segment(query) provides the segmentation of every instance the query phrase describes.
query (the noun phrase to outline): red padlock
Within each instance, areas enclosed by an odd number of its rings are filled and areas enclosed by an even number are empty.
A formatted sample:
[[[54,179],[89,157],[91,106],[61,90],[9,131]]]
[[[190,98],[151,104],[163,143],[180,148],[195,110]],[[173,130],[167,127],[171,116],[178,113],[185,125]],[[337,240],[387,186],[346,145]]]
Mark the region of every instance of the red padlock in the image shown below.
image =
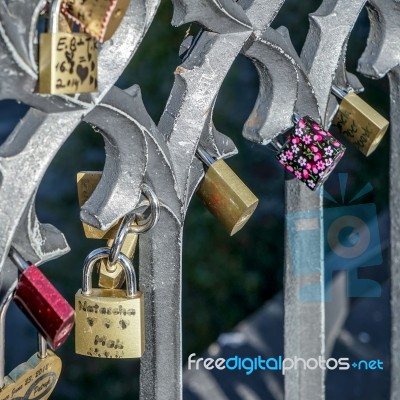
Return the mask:
[[[9,256],[21,272],[15,294],[14,300],[17,305],[29,319],[33,322],[37,329],[47,340],[51,347],[55,350],[65,342],[71,332],[74,325],[74,310],[58,291],[35,265],[25,261],[15,248],[11,247]]]

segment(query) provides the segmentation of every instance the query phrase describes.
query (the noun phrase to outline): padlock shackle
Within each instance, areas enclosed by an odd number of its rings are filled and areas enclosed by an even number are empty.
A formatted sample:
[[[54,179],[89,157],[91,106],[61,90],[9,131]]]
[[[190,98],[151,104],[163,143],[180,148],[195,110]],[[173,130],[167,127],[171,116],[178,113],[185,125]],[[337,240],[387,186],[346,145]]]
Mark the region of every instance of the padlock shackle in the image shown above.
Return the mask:
[[[215,162],[214,158],[201,146],[199,145],[196,152],[199,157],[204,164],[209,167]]]
[[[48,32],[53,33],[58,33],[59,29],[59,16],[61,11],[61,7],[63,2],[63,0],[53,0],[50,9],[50,16],[49,21]]]
[[[150,186],[144,183],[141,186],[142,192],[149,202],[150,208],[150,214],[142,223],[134,224],[136,217],[136,213],[131,213],[126,215],[121,223],[112,245],[108,262],[111,265],[115,265],[121,252],[124,243],[128,234],[144,234],[154,227],[158,221],[160,214],[160,203],[157,196]]]
[[[6,314],[10,304],[14,296],[18,281],[16,280],[10,287],[7,292],[5,296],[2,300],[0,304],[0,389],[4,388],[5,382],[4,383],[5,374],[5,324]]]
[[[9,252],[9,257],[17,267],[20,272],[24,272],[25,271],[31,266],[21,255],[13,246],[11,246]]]
[[[48,345],[47,341],[39,332],[38,337],[38,357],[41,359],[43,359],[47,357],[48,353],[47,354]]]
[[[108,258],[110,254],[111,250],[109,247],[105,247],[94,250],[90,253],[85,260],[83,270],[82,295],[86,296],[90,296],[92,292],[92,277],[93,269],[97,261],[104,258]],[[129,258],[122,253],[120,253],[117,260],[123,268],[125,272],[126,280],[127,293],[127,297],[132,298],[136,296],[137,290],[136,274],[133,266]]]
[[[331,91],[334,95],[340,99],[344,99],[349,93],[335,85],[333,85],[331,89]]]

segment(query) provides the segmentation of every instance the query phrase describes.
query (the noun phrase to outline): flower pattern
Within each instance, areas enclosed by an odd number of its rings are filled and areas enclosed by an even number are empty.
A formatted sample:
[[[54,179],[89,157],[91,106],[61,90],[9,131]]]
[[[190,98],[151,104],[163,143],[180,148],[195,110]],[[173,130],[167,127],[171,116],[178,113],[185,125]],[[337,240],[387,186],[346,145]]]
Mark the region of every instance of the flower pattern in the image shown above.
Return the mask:
[[[294,131],[290,136],[277,155],[277,158],[284,167],[291,172],[300,180],[306,184],[310,189],[315,190],[323,184],[338,163],[345,152],[345,147],[328,132],[324,131],[314,120],[307,116],[299,120]]]

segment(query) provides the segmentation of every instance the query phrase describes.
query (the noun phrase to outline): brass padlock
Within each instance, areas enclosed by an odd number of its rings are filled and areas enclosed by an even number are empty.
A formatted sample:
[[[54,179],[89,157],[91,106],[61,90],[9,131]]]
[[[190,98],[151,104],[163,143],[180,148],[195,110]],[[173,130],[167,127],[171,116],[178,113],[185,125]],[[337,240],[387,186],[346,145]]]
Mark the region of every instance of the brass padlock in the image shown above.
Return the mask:
[[[376,149],[382,140],[389,127],[389,122],[356,94],[352,92],[347,93],[343,90],[333,85],[332,90],[333,94],[342,99],[338,112],[332,122],[338,127],[342,134],[366,156],[371,155]]]
[[[39,59],[39,93],[46,94],[69,94],[93,92],[97,90],[97,57],[98,59],[96,39],[91,38],[87,33],[81,33],[59,32],[59,17],[61,4],[62,0],[54,0],[51,7],[49,25],[49,32],[42,33],[40,36]]]
[[[131,0],[99,0],[93,1],[71,0],[63,0],[62,13],[85,30],[89,34],[97,40],[102,42],[110,39],[120,24],[127,10]]]
[[[84,264],[82,289],[78,291],[75,297],[76,327],[75,350],[77,354],[101,358],[138,358],[142,356],[144,351],[144,310],[143,293],[137,291],[135,271],[131,262],[125,255],[119,252],[118,261],[125,269],[127,291],[120,289],[92,289],[92,274],[94,266],[98,260],[110,257],[111,248],[100,248],[90,253]]]
[[[77,173],[77,184],[78,198],[79,206],[82,207],[90,197],[94,191],[100,181],[102,175],[102,171],[85,171]],[[97,228],[91,226],[83,222],[83,227],[86,238],[97,239],[109,239],[113,240],[116,235],[118,231],[119,226],[122,220],[121,219],[109,229],[107,231],[103,231]]]
[[[243,182],[223,160],[216,161],[203,149],[199,147],[196,153],[208,167],[206,174],[198,189],[197,194],[209,210],[222,224],[231,236],[238,232],[248,221],[254,212],[258,204],[259,200]]]
[[[39,351],[32,356],[28,361],[18,366],[14,369],[6,376],[4,376],[5,346],[5,315],[9,305],[13,297],[15,289],[15,284],[8,291],[0,306],[0,319],[1,323],[0,330],[0,400],[35,399],[47,400],[51,395],[58,381],[62,367],[61,359],[51,351],[47,349],[47,343],[41,335],[38,335],[39,343]]]

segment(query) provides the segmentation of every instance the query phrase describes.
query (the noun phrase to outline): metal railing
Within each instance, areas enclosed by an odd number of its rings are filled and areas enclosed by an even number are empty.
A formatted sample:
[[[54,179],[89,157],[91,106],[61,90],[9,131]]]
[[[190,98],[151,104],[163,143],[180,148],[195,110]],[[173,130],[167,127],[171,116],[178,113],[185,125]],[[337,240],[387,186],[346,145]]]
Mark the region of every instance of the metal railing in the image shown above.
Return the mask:
[[[338,107],[337,99],[330,94],[333,83],[345,87],[356,80],[346,70],[344,56],[350,33],[367,0],[323,0],[319,9],[310,16],[310,30],[300,56],[296,53],[285,28],[274,30],[270,26],[285,0],[207,0],[174,0],[174,26],[197,21],[206,28],[192,42],[181,65],[176,69],[174,86],[158,127],[151,119],[144,106],[138,86],[123,91],[113,86],[140,44],[157,10],[160,0],[133,0],[121,26],[110,43],[104,44],[99,57],[99,90],[97,94],[77,96],[41,96],[34,93],[37,77],[36,57],[34,39],[37,20],[46,0],[24,1],[0,1],[0,99],[14,99],[28,104],[31,109],[0,148],[0,268],[1,295],[5,294],[17,276],[7,257],[11,243],[33,262],[40,264],[64,254],[69,248],[62,233],[41,224],[36,218],[34,205],[37,188],[56,153],[82,119],[99,127],[105,138],[107,159],[101,183],[82,209],[81,220],[104,230],[137,206],[140,194],[142,180],[153,186],[161,202],[161,215],[158,225],[140,240],[140,288],[145,293],[146,351],[141,363],[140,399],[176,400],[182,397],[181,262],[183,226],[188,205],[203,174],[203,166],[194,155],[199,144],[218,159],[234,155],[236,149],[232,141],[217,131],[212,124],[213,109],[219,90],[234,61],[241,52],[255,62],[263,83],[255,108],[243,130],[244,137],[263,145],[292,126],[291,118],[294,112],[313,117],[329,127]],[[317,358],[326,354],[335,338],[335,332],[326,330],[326,306],[323,300],[325,292],[322,194],[311,191],[295,180],[286,182],[286,213],[313,213],[314,228],[319,239],[297,249],[301,256],[319,259],[319,270],[311,276],[301,276],[291,273],[290,244],[286,230],[285,284],[285,357]],[[392,100],[391,179],[391,233],[392,309],[399,310],[400,292],[399,280],[400,261],[399,148],[398,142],[400,93],[399,4],[396,0],[370,0],[371,33],[367,48],[360,62],[360,71],[375,78],[389,74]],[[324,373],[320,370],[311,371],[293,370],[285,375],[285,395],[287,399],[325,399]],[[400,321],[394,310],[392,340],[392,400],[400,399]],[[314,302],[301,302],[296,294],[305,284],[313,287]],[[338,327],[344,316],[336,315]],[[128,136],[122,133],[127,129],[134,133]],[[129,180],[123,171],[132,171]],[[127,197],[133,199],[130,205],[124,201]]]

